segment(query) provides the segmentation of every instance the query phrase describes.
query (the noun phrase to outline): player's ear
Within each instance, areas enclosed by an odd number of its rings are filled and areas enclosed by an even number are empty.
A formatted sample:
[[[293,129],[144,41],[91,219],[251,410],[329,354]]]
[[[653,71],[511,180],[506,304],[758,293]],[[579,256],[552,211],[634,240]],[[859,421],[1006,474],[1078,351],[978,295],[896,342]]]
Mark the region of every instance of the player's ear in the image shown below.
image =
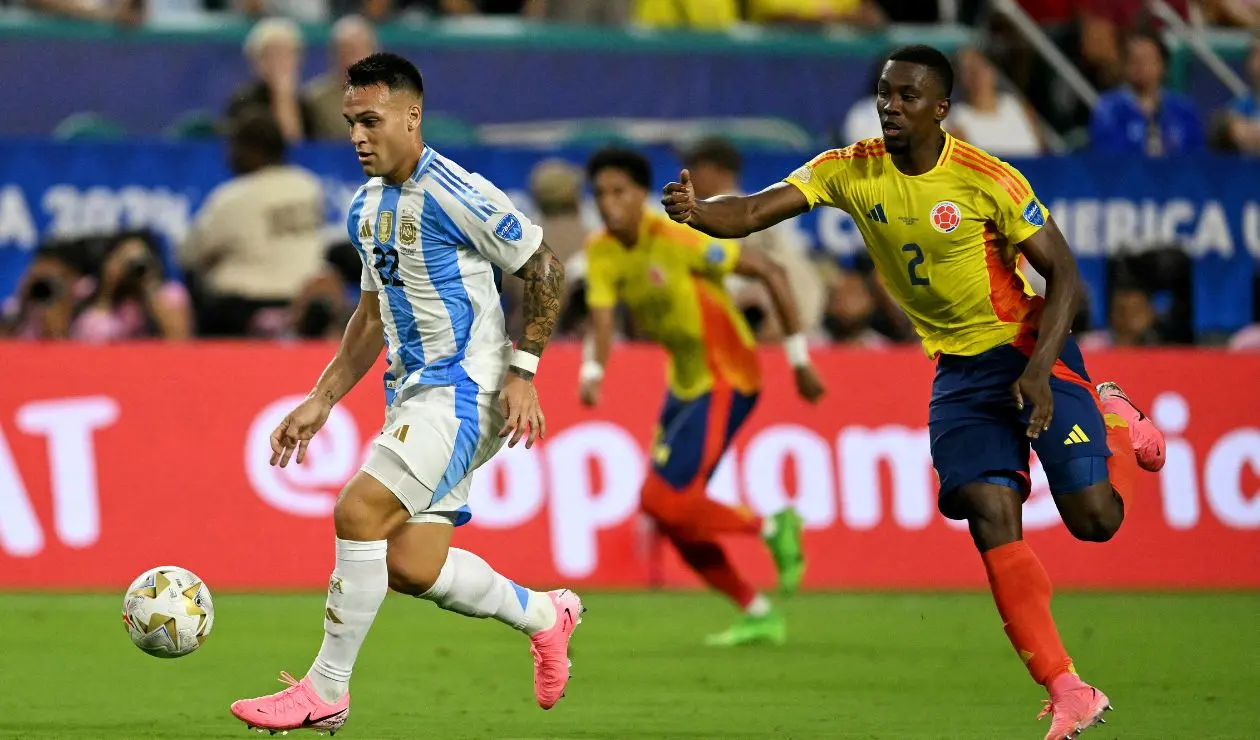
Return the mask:
[[[938,101],[935,117],[938,124],[943,122],[947,117],[951,107],[951,102],[949,98],[943,98]]]
[[[408,112],[408,131],[413,132],[418,130],[420,126],[422,117],[422,109],[419,103],[409,106]]]

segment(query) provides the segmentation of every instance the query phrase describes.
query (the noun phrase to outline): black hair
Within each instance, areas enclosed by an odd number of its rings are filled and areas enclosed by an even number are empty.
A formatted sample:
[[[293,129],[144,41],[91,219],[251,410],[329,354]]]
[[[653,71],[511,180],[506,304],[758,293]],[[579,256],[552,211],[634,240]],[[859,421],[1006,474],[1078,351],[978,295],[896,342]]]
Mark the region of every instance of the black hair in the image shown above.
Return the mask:
[[[709,164],[739,175],[742,169],[742,158],[738,150],[728,139],[718,136],[704,138],[694,144],[684,152],[683,161],[684,167],[690,168],[704,164]]]
[[[1141,27],[1130,30],[1125,37],[1126,44],[1135,40],[1144,40],[1153,44],[1158,50],[1164,65],[1167,66],[1170,60],[1170,50],[1159,33],[1148,27]]]
[[[423,78],[418,68],[404,57],[389,52],[378,52],[370,55],[348,66],[346,87],[365,87],[383,83],[391,92],[400,91],[410,92],[419,97],[423,96]]]
[[[275,120],[267,109],[253,108],[233,119],[229,126],[229,137],[237,146],[253,150],[264,156],[269,162],[280,162],[284,159],[287,147],[286,142]]]
[[[609,146],[596,151],[587,162],[586,171],[588,179],[593,181],[598,174],[605,169],[614,169],[622,171],[637,185],[646,190],[652,190],[652,176],[651,165],[645,156],[634,150],[617,146]]]
[[[945,99],[952,95],[954,83],[954,74],[953,67],[947,56],[936,48],[921,44],[898,47],[887,56],[887,62],[903,62],[925,66],[936,75],[940,83]]]

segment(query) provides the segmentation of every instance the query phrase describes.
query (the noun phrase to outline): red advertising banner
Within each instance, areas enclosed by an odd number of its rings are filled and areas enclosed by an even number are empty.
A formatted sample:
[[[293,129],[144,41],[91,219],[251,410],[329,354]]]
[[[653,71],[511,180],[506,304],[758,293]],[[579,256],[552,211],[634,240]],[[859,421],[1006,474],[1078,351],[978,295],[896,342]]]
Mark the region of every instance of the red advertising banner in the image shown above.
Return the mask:
[[[306,466],[269,467],[269,431],[311,385],[335,348],[325,344],[200,343],[111,346],[0,344],[0,588],[121,588],[144,569],[166,562],[188,567],[219,588],[321,588],[332,565],[331,509],[339,488],[355,471],[383,420],[383,395],[375,372],[337,409],[311,447]],[[964,527],[937,514],[926,424],[933,364],[912,348],[881,352],[828,349],[815,354],[831,392],[817,408],[797,400],[781,353],[765,354],[766,390],[759,407],[711,482],[709,495],[766,513],[793,502],[804,516],[811,561],[805,584],[815,588],[946,588],[983,586],[984,574]],[[1025,530],[1059,587],[1142,588],[1260,587],[1260,356],[1172,350],[1100,353],[1088,359],[1094,380],[1116,378],[1150,413],[1168,436],[1167,465],[1160,474],[1145,474],[1120,534],[1104,545],[1077,542],[1062,528],[1039,467],[1034,468],[1034,494],[1025,508]],[[532,450],[507,449],[476,474],[472,496],[473,520],[455,538],[521,582],[629,587],[696,584],[637,517],[637,499],[649,441],[664,388],[662,355],[651,348],[624,346],[615,351],[601,408],[586,410],[576,402],[577,346],[556,346],[548,351],[539,380],[550,436]],[[773,570],[759,542],[732,540],[734,555],[761,582],[770,583]]]

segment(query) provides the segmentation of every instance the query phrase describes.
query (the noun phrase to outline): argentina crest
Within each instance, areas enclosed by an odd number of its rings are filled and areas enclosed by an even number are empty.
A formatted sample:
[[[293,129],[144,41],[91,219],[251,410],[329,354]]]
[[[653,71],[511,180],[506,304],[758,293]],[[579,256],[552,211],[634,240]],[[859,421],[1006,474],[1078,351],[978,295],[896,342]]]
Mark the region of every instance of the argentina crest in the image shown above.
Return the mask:
[[[399,220],[399,240],[402,245],[410,246],[415,244],[418,233],[418,225],[414,214],[409,211],[403,211]]]
[[[382,243],[388,242],[392,238],[393,230],[394,213],[391,211],[381,211],[378,216],[376,228],[377,236],[377,240]]]

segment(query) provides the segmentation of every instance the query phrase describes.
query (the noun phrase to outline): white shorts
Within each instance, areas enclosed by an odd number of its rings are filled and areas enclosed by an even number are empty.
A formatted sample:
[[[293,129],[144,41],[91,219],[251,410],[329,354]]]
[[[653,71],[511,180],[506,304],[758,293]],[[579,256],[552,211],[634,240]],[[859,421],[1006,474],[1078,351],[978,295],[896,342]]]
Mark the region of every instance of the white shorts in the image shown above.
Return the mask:
[[[460,526],[472,518],[468,503],[472,472],[495,455],[505,442],[498,435],[505,421],[499,405],[498,392],[483,392],[473,381],[465,380],[454,386],[427,386],[402,395],[386,410],[386,422],[382,433],[375,441],[362,470],[378,480],[395,494],[411,515],[410,522],[440,522]]]

